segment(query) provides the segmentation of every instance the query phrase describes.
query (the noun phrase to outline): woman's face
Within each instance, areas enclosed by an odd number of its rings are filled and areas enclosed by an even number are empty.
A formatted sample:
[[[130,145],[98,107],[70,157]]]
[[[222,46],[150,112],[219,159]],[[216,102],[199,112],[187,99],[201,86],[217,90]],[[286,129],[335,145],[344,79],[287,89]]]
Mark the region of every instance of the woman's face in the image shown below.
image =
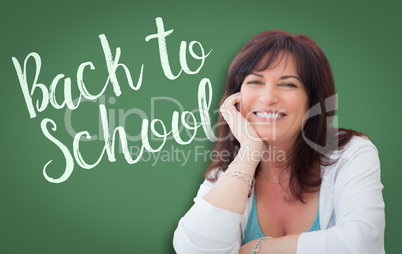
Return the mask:
[[[241,96],[240,109],[242,114],[252,125],[259,136],[269,144],[275,144],[281,146],[290,147],[295,141],[302,128],[302,120],[304,115],[308,108],[308,97],[304,87],[296,71],[294,59],[292,55],[286,55],[282,58],[281,54],[276,61],[267,69],[263,71],[252,71],[244,80],[241,87]]]

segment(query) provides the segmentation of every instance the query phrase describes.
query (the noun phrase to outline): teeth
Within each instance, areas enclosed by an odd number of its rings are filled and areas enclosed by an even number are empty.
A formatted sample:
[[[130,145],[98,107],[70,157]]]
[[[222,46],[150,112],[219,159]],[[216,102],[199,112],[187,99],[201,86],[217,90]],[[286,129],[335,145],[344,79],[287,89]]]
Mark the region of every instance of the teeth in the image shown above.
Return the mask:
[[[262,117],[270,119],[273,118],[278,118],[283,116],[283,114],[279,113],[274,113],[260,112],[256,112],[256,115]]]

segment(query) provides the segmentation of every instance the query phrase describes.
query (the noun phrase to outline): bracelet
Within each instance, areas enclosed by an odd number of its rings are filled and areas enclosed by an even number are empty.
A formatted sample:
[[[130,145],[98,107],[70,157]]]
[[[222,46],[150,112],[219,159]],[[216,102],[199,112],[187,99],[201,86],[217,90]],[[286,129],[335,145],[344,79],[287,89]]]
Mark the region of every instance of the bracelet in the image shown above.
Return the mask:
[[[249,172],[240,170],[234,170],[232,171],[224,171],[227,173],[233,172],[235,173],[239,173],[249,176],[252,180],[254,178],[253,175],[252,176]]]
[[[240,174],[243,172],[239,171],[234,170],[236,171],[226,172],[222,172],[222,175],[230,176],[235,178],[237,179],[241,179],[245,181],[250,188],[251,188],[252,184],[252,182],[247,178]]]
[[[261,238],[256,242],[256,243],[254,247],[251,252],[251,254],[254,254],[259,252],[260,251],[260,247],[263,242],[267,239],[273,238],[269,236],[265,236]]]

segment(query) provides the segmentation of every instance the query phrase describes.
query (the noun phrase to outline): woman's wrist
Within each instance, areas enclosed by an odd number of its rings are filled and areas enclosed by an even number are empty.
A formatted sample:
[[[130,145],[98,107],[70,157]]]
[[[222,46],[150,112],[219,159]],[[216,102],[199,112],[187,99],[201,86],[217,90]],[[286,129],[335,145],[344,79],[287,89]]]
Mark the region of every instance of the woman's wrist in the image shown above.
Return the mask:
[[[273,237],[267,236],[265,236],[259,239],[258,240],[251,251],[251,254],[259,253],[260,249],[261,249],[261,245],[265,242],[265,240],[272,238]]]

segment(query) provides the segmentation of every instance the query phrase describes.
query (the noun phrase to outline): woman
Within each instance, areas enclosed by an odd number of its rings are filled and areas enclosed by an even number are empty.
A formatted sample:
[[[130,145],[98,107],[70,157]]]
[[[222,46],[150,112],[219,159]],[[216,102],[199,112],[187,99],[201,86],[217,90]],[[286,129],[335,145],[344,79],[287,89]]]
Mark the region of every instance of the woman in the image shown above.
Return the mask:
[[[174,236],[174,248],[179,253],[380,253],[384,253],[384,236],[385,220],[379,160],[377,150],[364,134],[349,130],[332,128],[332,122],[335,106],[335,87],[329,64],[323,52],[313,40],[303,35],[293,35],[277,30],[262,32],[252,38],[239,52],[231,64],[220,110],[218,140],[215,150],[218,154],[206,171],[206,179],[199,189],[194,205],[180,221]],[[229,152],[230,158],[222,157]]]

